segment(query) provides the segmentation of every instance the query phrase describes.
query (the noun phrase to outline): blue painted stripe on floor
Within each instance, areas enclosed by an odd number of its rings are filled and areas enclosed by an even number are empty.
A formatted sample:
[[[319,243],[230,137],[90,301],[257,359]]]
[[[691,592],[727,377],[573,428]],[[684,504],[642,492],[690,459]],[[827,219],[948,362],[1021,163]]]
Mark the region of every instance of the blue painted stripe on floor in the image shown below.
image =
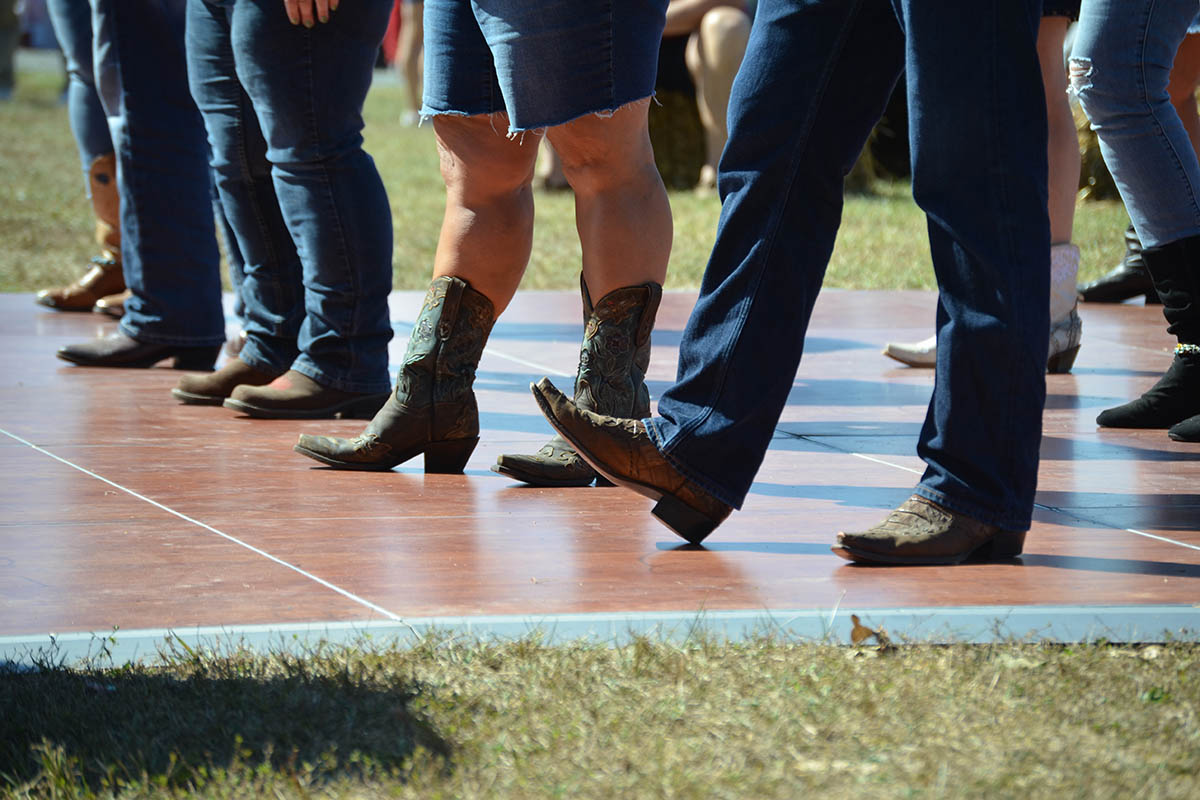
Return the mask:
[[[28,635],[0,637],[0,665],[25,665],[46,661],[80,664],[90,659],[107,666],[154,658],[172,639],[194,648],[227,650],[238,646],[260,651],[302,651],[322,642],[341,644],[404,644],[432,631],[479,640],[515,639],[536,634],[549,644],[583,640],[601,644],[620,645],[639,635],[681,641],[699,633],[732,642],[765,635],[808,642],[849,643],[852,613],[867,627],[885,630],[894,643],[985,643],[1009,641],[1134,643],[1174,640],[1200,641],[1200,604],[1128,606],[1010,606],[898,608],[857,608],[691,612],[643,612],[543,615],[500,615],[412,618],[399,622],[384,620],[224,626]]]

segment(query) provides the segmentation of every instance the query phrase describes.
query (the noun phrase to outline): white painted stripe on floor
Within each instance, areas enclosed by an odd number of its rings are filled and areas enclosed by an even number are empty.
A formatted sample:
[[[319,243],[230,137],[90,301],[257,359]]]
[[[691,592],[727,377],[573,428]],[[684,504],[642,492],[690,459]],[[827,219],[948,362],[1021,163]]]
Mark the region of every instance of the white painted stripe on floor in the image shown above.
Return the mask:
[[[575,377],[574,373],[564,372],[555,368],[536,363],[496,349],[488,345],[483,352],[497,356],[533,369],[548,375],[553,375],[563,377]]]
[[[885,630],[893,643],[1096,642],[1200,641],[1200,605],[1098,606],[981,606],[898,608],[862,608],[840,605],[831,613],[828,609],[644,612],[410,618],[399,622],[376,620],[109,631],[0,637],[0,670],[4,662],[20,665],[48,661],[72,664],[100,657],[105,665],[155,658],[169,640],[186,643],[187,647],[226,650],[242,646],[258,652],[306,652],[321,642],[366,647],[408,644],[429,633],[469,637],[474,641],[511,640],[536,635],[549,645],[579,641],[618,646],[642,635],[680,642],[700,634],[731,642],[769,635],[790,641],[849,644],[853,613],[869,628]]]
[[[401,617],[379,606],[282,559],[222,531],[173,509],[55,454],[0,427],[0,433],[32,449],[149,504],[176,517],[206,530],[290,570],[355,602],[391,620],[400,621]]]
[[[898,469],[917,475],[922,475],[923,471],[884,460],[879,458],[856,452],[850,452],[851,455],[868,461]]]

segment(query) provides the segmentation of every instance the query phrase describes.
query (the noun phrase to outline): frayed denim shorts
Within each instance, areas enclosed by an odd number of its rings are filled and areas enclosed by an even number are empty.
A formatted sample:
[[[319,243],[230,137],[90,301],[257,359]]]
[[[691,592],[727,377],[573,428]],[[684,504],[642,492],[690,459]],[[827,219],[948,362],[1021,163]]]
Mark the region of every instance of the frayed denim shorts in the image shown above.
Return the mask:
[[[538,2],[531,0],[424,0],[424,84],[422,118],[444,115],[473,116],[507,112],[510,134],[556,126],[590,114],[605,114],[653,94],[659,45],[665,23],[666,0],[558,0]]]

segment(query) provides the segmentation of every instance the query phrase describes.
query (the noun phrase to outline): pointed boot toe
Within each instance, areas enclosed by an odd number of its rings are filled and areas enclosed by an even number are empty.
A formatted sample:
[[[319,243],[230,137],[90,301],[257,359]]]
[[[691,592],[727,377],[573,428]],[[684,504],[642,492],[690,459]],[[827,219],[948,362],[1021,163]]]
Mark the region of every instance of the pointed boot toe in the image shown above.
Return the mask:
[[[888,342],[882,351],[884,355],[908,366],[918,368],[930,368],[935,366],[937,358],[936,336],[932,336],[920,342],[910,343]]]
[[[1175,441],[1188,442],[1200,442],[1200,413],[1172,426],[1168,431],[1168,437]]]
[[[512,454],[501,454],[491,469],[497,473],[534,486],[559,487],[586,487],[595,481],[597,474],[561,437],[557,436],[532,455]]]
[[[350,470],[375,471],[388,471],[407,459],[393,455],[391,446],[372,434],[364,434],[352,439],[301,434],[295,446],[294,451],[332,467]]]

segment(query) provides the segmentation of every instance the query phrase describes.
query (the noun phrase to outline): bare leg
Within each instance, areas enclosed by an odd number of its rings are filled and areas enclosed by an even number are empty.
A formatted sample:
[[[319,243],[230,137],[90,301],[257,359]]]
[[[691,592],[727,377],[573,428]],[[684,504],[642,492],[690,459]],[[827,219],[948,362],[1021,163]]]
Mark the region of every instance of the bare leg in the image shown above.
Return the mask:
[[[727,138],[726,115],[732,83],[743,58],[750,32],[750,19],[742,10],[729,6],[722,6],[707,11],[689,39],[686,50],[686,63],[696,87],[698,109],[706,140],[706,161],[701,173],[700,186],[715,186],[717,165]]]
[[[402,2],[400,8],[401,23],[396,62],[398,67],[404,78],[409,102],[409,111],[414,121],[421,110],[423,82],[423,2],[410,3]]]
[[[1037,47],[1045,90],[1047,114],[1049,126],[1049,211],[1052,243],[1066,243],[1071,241],[1081,162],[1078,143],[1078,137],[1067,94],[1067,82],[1062,52],[1069,21],[1066,17],[1043,17],[1040,24]]]
[[[531,252],[534,208],[531,184],[540,136],[533,133],[514,139],[506,138],[507,118],[503,113],[493,117],[440,115],[433,120],[447,196],[446,207],[435,259],[433,277],[454,276],[462,279],[491,300],[498,317],[511,300],[525,270]]]
[[[647,126],[648,99],[625,105],[610,116],[590,115],[549,130],[547,134],[562,160],[563,171],[575,193],[577,226],[583,254],[583,273],[593,298],[599,299],[616,289],[648,282],[664,282],[672,240],[672,218],[666,191],[654,162]]]

